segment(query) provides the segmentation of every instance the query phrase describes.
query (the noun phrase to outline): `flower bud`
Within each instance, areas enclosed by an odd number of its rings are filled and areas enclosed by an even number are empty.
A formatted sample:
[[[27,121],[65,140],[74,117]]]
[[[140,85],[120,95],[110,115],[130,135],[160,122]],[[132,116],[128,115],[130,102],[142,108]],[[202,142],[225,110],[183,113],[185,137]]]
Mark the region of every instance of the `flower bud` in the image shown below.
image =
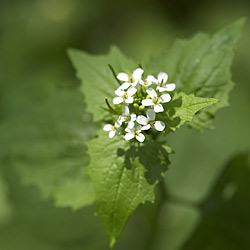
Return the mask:
[[[145,108],[142,104],[139,108],[140,111],[143,111]]]
[[[135,108],[139,108],[139,107],[138,103],[133,103],[133,107]]]

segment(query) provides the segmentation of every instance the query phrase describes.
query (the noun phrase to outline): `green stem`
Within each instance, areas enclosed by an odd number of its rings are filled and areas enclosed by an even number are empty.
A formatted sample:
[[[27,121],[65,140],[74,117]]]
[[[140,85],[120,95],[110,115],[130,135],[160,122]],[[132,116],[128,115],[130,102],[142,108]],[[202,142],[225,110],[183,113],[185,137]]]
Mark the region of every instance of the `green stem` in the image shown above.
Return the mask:
[[[113,68],[109,63],[108,65],[109,67],[113,74],[113,75],[120,86],[121,84],[122,86],[122,84],[117,77],[117,76]]]
[[[148,239],[146,243],[145,250],[155,250],[154,245],[156,241],[156,237],[158,234],[159,225],[158,225],[160,213],[163,205],[165,204],[167,198],[167,194],[164,182],[160,182],[158,186],[158,199],[153,207],[152,212],[150,223],[150,229]]]
[[[105,99],[106,104],[111,112],[112,113],[118,115],[118,114],[112,107],[109,103],[108,99],[106,96]]]
[[[143,68],[140,62],[138,62],[138,65],[142,70]]]

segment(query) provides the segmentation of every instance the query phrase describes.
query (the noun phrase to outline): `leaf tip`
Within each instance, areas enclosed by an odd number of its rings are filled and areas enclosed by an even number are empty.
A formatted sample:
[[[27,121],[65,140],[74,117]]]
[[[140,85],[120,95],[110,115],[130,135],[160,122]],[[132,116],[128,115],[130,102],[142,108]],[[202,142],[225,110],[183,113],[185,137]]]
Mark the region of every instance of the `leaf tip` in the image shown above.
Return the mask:
[[[114,249],[113,248],[116,242],[116,239],[113,235],[110,239],[110,249]]]

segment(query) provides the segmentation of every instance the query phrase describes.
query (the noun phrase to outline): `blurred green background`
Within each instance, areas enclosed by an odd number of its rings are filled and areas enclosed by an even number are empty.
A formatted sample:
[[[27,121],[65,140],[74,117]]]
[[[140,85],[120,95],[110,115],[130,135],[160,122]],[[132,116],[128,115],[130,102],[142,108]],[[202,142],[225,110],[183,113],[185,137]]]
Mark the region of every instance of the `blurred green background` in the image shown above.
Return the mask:
[[[242,16],[250,16],[250,2],[246,0],[215,0],[211,1],[185,0],[176,1],[150,0],[143,1],[71,0],[1,0],[0,7],[0,250],[108,250],[108,241],[99,218],[94,216],[94,206],[80,209],[84,197],[80,199],[83,178],[81,174],[88,161],[85,144],[94,130],[90,115],[85,112],[84,96],[78,91],[79,83],[65,51],[72,46],[95,54],[106,53],[111,45],[115,44],[128,56],[143,63],[153,54],[170,49],[175,37],[189,38],[199,31],[211,33],[228,23]],[[114,249],[158,250],[197,249],[222,250],[250,249],[250,170],[248,157],[250,149],[250,69],[250,26],[248,21],[238,48],[232,71],[232,77],[236,85],[231,95],[231,106],[218,112],[215,121],[216,130],[200,132],[185,128],[169,136],[168,144],[177,152],[170,157],[172,163],[166,176],[166,180],[169,197],[163,208],[157,211],[157,205],[148,204],[139,207],[130,220]],[[75,211],[68,207],[73,203]],[[152,231],[151,225],[157,225]]]

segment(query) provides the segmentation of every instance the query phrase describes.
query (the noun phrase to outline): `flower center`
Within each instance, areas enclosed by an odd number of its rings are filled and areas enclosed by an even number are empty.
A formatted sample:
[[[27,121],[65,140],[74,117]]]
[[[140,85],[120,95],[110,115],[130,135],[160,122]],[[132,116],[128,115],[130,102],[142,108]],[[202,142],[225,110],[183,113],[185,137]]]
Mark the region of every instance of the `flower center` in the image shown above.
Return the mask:
[[[152,99],[154,104],[160,104],[160,100],[162,99],[156,96],[155,95],[153,99]]]
[[[124,99],[125,99],[129,96],[128,95],[126,91],[123,95],[120,96]]]

